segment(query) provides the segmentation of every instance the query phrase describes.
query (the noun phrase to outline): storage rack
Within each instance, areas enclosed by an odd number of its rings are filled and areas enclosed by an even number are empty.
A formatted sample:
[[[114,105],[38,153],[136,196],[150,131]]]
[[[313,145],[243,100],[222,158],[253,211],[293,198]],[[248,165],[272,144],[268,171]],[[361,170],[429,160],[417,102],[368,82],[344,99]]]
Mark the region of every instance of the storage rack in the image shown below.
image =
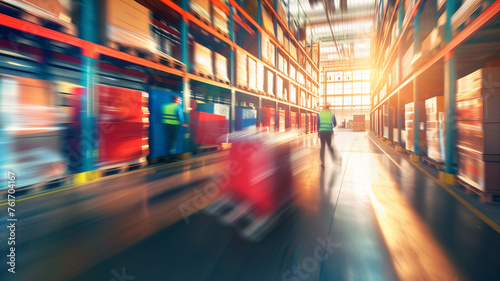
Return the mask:
[[[147,72],[154,72],[164,76],[166,83],[172,82],[177,89],[182,89],[184,100],[189,102],[192,88],[203,86],[215,91],[229,93],[231,104],[230,130],[234,132],[235,110],[237,97],[256,101],[258,113],[258,122],[260,122],[261,108],[263,103],[275,106],[277,116],[280,109],[287,108],[290,115],[292,111],[299,113],[317,113],[317,103],[319,96],[318,88],[319,66],[311,59],[312,51],[309,54],[300,42],[300,20],[298,21],[297,34],[293,34],[277,13],[277,0],[273,8],[267,0],[256,0],[261,14],[260,3],[264,4],[272,12],[275,29],[279,26],[289,37],[289,44],[295,44],[298,50],[297,59],[293,58],[289,51],[285,50],[272,35],[263,29],[261,20],[262,16],[258,16],[260,22],[256,22],[236,1],[230,0],[227,5],[219,0],[211,0],[211,4],[222,9],[229,14],[229,39],[224,35],[189,12],[189,0],[183,0],[176,2],[169,0],[152,1],[144,0],[136,1],[144,5],[149,2],[162,3],[161,9],[174,11],[180,16],[181,62],[185,65],[185,69],[180,70],[148,59],[139,57],[99,44],[97,33],[99,29],[96,12],[99,5],[99,0],[83,0],[80,4],[79,35],[77,37],[57,31],[20,19],[0,13],[0,27],[26,34],[51,42],[62,45],[66,48],[78,51],[70,55],[79,59],[78,65],[82,74],[80,85],[87,89],[87,96],[82,101],[81,119],[83,131],[91,132],[95,126],[92,114],[94,108],[93,85],[98,65],[103,58],[112,59],[129,65],[142,67]],[[297,90],[297,95],[301,90],[314,100],[309,107],[271,97],[236,87],[235,74],[235,51],[241,51],[253,59],[261,63],[277,77],[287,81],[288,93],[293,85]],[[190,28],[195,28],[210,34],[213,40],[221,41],[228,45],[230,49],[229,61],[230,85],[199,76],[191,73],[190,68],[189,40]],[[307,82],[302,85],[294,79],[278,71],[277,54],[275,60],[274,67],[263,62],[260,49],[256,57],[235,42],[235,28],[236,24],[246,31],[256,30],[259,43],[263,34],[267,35],[278,52],[285,55],[288,69],[292,63],[312,86],[307,88]],[[83,148],[82,172],[94,170],[95,147],[90,146]],[[313,67],[311,71],[306,71],[306,66],[298,63],[301,56]],[[184,101],[185,111],[189,111],[189,103]],[[288,11],[288,21],[291,22],[292,17]],[[304,14],[298,13],[297,18],[304,17]],[[276,94],[276,83],[274,83],[274,91]]]
[[[460,7],[453,1],[440,0],[434,1],[410,0],[398,1],[379,1],[376,11],[375,37],[372,42],[372,54],[371,100],[372,104],[371,117],[371,128],[374,133],[397,145],[397,149],[403,151],[402,129],[404,125],[404,108],[406,103],[414,102],[414,123],[416,127],[414,137],[414,151],[408,152],[412,160],[419,161],[423,154],[421,150],[426,146],[420,143],[418,124],[426,118],[418,112],[419,103],[435,96],[444,95],[445,112],[444,131],[444,166],[439,179],[447,183],[454,183],[456,172],[456,136],[454,132],[456,92],[456,81],[461,78],[481,68],[498,65],[500,42],[498,35],[500,31],[500,1],[481,1],[471,0],[463,1]],[[423,34],[434,27],[436,33],[430,46]],[[436,13],[424,13],[431,8],[429,5],[435,5]],[[383,127],[387,127],[386,133]]]

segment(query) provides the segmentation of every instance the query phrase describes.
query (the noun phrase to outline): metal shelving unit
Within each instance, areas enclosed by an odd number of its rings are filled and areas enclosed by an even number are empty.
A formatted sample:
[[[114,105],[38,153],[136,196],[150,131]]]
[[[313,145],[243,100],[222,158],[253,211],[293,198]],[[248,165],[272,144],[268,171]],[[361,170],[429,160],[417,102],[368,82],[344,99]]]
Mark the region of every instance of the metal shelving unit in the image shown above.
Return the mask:
[[[372,87],[371,91],[372,111],[372,131],[381,136],[385,135],[382,128],[388,127],[388,134],[385,138],[392,143],[396,143],[398,149],[402,150],[403,112],[405,103],[414,102],[414,123],[417,128],[425,117],[420,114],[419,103],[431,97],[444,95],[444,167],[440,174],[440,180],[449,183],[454,183],[456,171],[456,138],[454,126],[455,121],[456,81],[461,78],[500,59],[500,40],[494,34],[500,33],[500,1],[464,1],[461,7],[456,7],[454,1],[425,1],[419,0],[408,2],[403,8],[403,1],[398,0],[384,7],[385,1],[379,2],[377,18],[383,20],[377,25],[376,36],[373,42],[375,57],[372,62]],[[414,148],[411,157],[416,162],[425,154],[418,148],[426,146],[420,142],[419,129],[414,129]],[[425,31],[433,28],[437,33],[429,50],[425,52],[423,45],[429,38],[421,38]],[[429,8],[436,22],[436,26],[431,26],[421,17]],[[403,57],[407,51],[414,56],[410,66],[401,64]],[[454,16],[458,11],[468,13],[468,17],[458,22]],[[412,71],[403,78],[402,66],[411,67]],[[397,39],[390,37],[391,31],[397,33]],[[439,13],[432,13],[432,9],[443,12],[441,17]],[[391,71],[390,67],[396,63],[396,71]],[[396,80],[390,83],[389,77]],[[413,6],[410,11],[408,5]],[[388,21],[386,16],[391,15]]]
[[[77,37],[34,24],[5,14],[0,14],[0,26],[14,31],[60,44],[79,51],[70,55],[80,59],[79,64],[82,71],[81,86],[89,89],[85,98],[81,100],[83,110],[81,114],[82,120],[82,128],[88,132],[93,130],[95,125],[93,118],[88,112],[93,112],[94,100],[92,86],[95,80],[98,62],[106,58],[110,58],[140,67],[146,72],[154,72],[160,75],[167,76],[174,81],[180,81],[180,85],[175,85],[182,91],[185,102],[185,111],[189,112],[189,102],[192,83],[201,83],[210,87],[229,92],[231,97],[231,123],[230,131],[234,130],[236,94],[258,99],[259,120],[262,100],[275,102],[276,112],[280,106],[301,113],[317,113],[314,101],[309,108],[300,105],[297,97],[297,104],[262,95],[237,87],[234,75],[236,69],[235,52],[238,51],[261,63],[277,77],[283,79],[289,93],[292,86],[297,88],[297,94],[304,92],[310,97],[319,98],[319,91],[307,88],[307,79],[317,89],[320,83],[297,61],[300,56],[305,57],[307,61],[318,74],[319,69],[305,50],[294,35],[281,19],[275,9],[265,0],[261,0],[272,12],[274,24],[279,25],[290,38],[289,42],[297,46],[299,57],[293,58],[289,51],[285,50],[272,35],[267,33],[261,24],[257,23],[236,1],[230,0],[227,5],[218,0],[211,1],[211,5],[215,5],[229,15],[229,39],[224,35],[189,12],[189,0],[174,1],[168,0],[155,1],[163,5],[161,9],[173,11],[180,16],[181,61],[185,66],[185,71],[139,57],[99,44],[98,33],[99,28],[96,11],[98,7],[98,0],[84,0],[81,4],[79,28],[79,36]],[[229,60],[230,85],[196,75],[191,73],[189,46],[189,34],[192,27],[197,28],[213,37],[212,41],[217,40],[228,46],[229,50],[228,62]],[[278,52],[285,55],[288,67],[292,64],[296,66],[296,71],[302,73],[305,78],[304,85],[277,70],[277,57],[276,55],[275,67],[262,61],[260,53],[256,56],[235,42],[235,25],[239,26],[241,31],[252,32],[256,28],[259,41],[262,34],[266,34]],[[83,172],[94,170],[95,147],[87,147],[83,153]],[[145,0],[138,3],[149,2]],[[276,94],[276,83],[274,84]]]

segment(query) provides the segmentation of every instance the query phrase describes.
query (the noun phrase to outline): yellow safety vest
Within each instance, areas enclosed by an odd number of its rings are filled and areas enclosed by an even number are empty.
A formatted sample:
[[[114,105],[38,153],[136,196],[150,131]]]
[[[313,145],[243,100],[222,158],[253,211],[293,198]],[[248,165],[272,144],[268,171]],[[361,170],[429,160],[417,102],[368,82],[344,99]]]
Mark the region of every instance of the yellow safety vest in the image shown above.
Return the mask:
[[[180,122],[176,114],[176,109],[178,105],[179,104],[173,103],[171,103],[163,106],[162,123],[174,125],[180,125]]]
[[[326,109],[325,109],[320,112],[320,127],[319,131],[333,131],[333,125],[332,120],[333,114],[330,110]]]

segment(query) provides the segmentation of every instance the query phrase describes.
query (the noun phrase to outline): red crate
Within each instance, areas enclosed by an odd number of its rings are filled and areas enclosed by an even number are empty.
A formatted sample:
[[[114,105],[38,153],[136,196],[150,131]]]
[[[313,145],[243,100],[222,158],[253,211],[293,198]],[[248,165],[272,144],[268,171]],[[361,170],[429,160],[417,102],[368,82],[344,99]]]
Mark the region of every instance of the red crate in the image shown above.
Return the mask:
[[[210,145],[216,145],[222,143],[225,135],[229,132],[228,123],[225,116],[202,112],[196,111],[191,111],[190,120],[190,129],[193,141],[197,144]]]
[[[275,127],[275,123],[276,119],[275,114],[275,109],[273,108],[262,108],[261,111],[261,127],[266,128],[268,128],[269,132],[273,132]]]
[[[279,115],[278,130],[279,132],[283,132],[285,131],[286,115],[286,111],[284,110],[279,110]]]
[[[297,120],[297,113],[295,112],[291,112],[290,121],[290,128],[291,130],[295,130],[299,127],[297,127],[298,123]]]

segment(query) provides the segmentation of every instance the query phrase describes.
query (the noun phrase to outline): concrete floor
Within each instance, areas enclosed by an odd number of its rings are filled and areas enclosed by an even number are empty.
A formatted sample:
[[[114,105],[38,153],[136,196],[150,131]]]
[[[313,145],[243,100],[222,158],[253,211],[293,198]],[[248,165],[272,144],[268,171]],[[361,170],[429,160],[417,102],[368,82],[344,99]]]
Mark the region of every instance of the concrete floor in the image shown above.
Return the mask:
[[[261,242],[250,242],[240,238],[232,227],[224,225],[216,218],[197,211],[214,201],[216,197],[198,203],[201,190],[223,167],[227,152],[212,154],[177,163],[152,167],[124,175],[112,176],[87,185],[36,196],[19,202],[16,207],[18,222],[16,229],[16,275],[8,273],[5,263],[7,205],[0,206],[0,251],[2,258],[0,280],[216,280],[429,280],[498,280],[500,273],[500,234],[478,217],[435,182],[396,153],[382,150],[384,144],[367,133],[356,133],[349,130],[337,130],[334,141],[340,159],[327,158],[325,170],[320,168],[318,138],[314,135],[300,137],[300,144],[308,153],[303,161],[307,168],[295,177],[298,197],[288,214]]]

